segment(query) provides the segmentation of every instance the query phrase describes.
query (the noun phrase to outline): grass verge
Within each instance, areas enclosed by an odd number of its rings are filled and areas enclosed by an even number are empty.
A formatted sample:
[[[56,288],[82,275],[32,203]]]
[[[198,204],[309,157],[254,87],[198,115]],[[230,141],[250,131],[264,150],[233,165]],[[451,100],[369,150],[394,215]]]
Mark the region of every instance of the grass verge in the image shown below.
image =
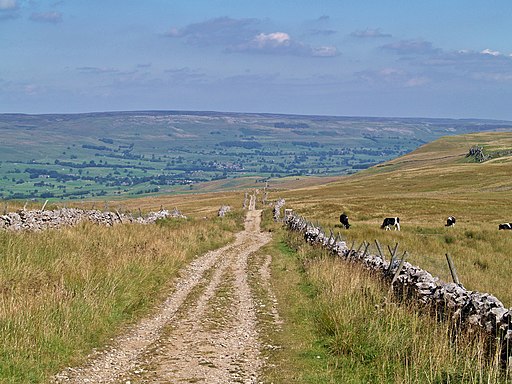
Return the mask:
[[[66,366],[80,364],[93,348],[101,348],[126,325],[145,315],[168,294],[173,279],[183,265],[195,256],[213,248],[217,248],[231,240],[233,232],[241,230],[243,214],[235,213],[223,219],[199,220],[164,220],[155,225],[120,225],[110,228],[85,223],[77,227],[33,233],[0,232],[0,338],[0,383],[35,383],[47,381],[50,376]]]

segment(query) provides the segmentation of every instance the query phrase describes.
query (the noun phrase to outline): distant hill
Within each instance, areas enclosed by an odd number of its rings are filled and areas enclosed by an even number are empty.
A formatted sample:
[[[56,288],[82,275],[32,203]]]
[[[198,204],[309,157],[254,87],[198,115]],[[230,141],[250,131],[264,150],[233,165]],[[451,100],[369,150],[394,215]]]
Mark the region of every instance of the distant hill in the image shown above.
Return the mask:
[[[119,196],[126,197],[150,194],[246,188],[267,180],[291,176],[299,178],[351,174],[404,155],[442,136],[501,130],[512,131],[512,122],[491,120],[461,119],[351,117],[172,111],[135,111],[76,114],[29,115],[19,114],[0,114],[0,197],[6,199],[64,199]],[[373,167],[372,172],[383,169]]]
[[[512,190],[512,132],[478,132],[480,133],[452,136],[446,136],[424,145],[409,153],[349,176],[340,178],[334,182],[321,186],[311,186],[289,192],[303,204],[308,205],[308,200],[322,201],[328,206],[335,204],[347,205],[372,204],[371,201],[378,201],[380,206],[397,204],[406,200],[413,201],[420,206],[430,200],[453,206],[450,213],[455,214],[455,201],[469,201],[457,208],[463,211],[468,207],[479,204],[479,201],[491,198],[509,205],[509,197]],[[481,163],[475,162],[469,155],[469,149],[476,145],[481,146],[485,151],[503,153],[504,155]],[[490,217],[493,211],[486,205],[481,210],[489,212]],[[447,209],[446,213],[439,212],[440,215],[449,214],[451,210]],[[394,207],[389,211],[397,211]],[[417,211],[423,212],[424,208]]]

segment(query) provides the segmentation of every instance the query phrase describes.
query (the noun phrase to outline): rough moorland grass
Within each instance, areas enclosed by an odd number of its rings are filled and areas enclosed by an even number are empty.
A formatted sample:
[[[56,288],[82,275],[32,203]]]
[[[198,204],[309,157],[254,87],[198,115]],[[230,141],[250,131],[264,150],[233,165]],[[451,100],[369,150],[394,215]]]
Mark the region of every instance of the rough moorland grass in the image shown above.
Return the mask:
[[[512,206],[509,201],[512,188],[512,157],[507,157],[480,164],[463,162],[468,149],[475,144],[487,144],[495,148],[512,147],[512,133],[486,133],[443,138],[403,157],[343,179],[339,182],[324,186],[287,191],[279,191],[279,196],[286,198],[287,206],[324,227],[338,230],[350,245],[354,240],[359,244],[364,240],[373,243],[376,238],[385,246],[400,242],[400,251],[408,250],[409,261],[446,280],[451,279],[444,255],[450,253],[455,262],[461,281],[467,289],[493,293],[507,306],[512,306],[512,284],[508,284],[512,270],[512,231],[498,231],[498,223],[512,221]],[[402,224],[402,232],[386,232],[379,229],[384,217],[399,216]],[[339,228],[339,215],[346,211],[353,226],[348,231]],[[449,214],[457,217],[457,225],[453,228],[443,227]]]
[[[0,382],[13,383],[42,382],[65,366],[79,364],[92,349],[103,345],[125,325],[146,313],[165,297],[179,268],[196,255],[220,246],[232,238],[232,233],[240,228],[242,215],[236,213],[223,219],[203,220],[167,220],[154,225],[120,225],[110,228],[87,224],[76,227],[33,233],[20,233],[0,232],[0,340]]]
[[[506,373],[497,368],[495,361],[488,351],[484,338],[479,335],[454,333],[450,324],[436,321],[434,316],[424,309],[410,303],[402,303],[389,294],[388,287],[368,272],[356,265],[333,259],[319,249],[304,245],[301,237],[294,234],[286,234],[286,246],[281,243],[275,243],[273,280],[281,305],[284,322],[284,331],[278,337],[283,347],[272,356],[281,363],[266,372],[270,381],[278,382],[401,383],[497,383],[511,381]],[[286,265],[286,276],[283,280],[282,264]],[[315,365],[312,353],[319,357]]]

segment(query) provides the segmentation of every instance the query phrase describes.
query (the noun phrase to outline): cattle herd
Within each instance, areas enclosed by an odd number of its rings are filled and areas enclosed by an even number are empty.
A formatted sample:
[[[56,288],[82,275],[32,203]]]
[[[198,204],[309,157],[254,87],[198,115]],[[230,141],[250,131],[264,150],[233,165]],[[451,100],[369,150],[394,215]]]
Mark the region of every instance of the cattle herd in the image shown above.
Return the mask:
[[[395,230],[400,231],[400,217],[388,217],[384,219],[380,229],[391,230],[391,227],[394,227]],[[345,229],[349,229],[351,225],[350,225],[348,216],[345,212],[340,215],[340,223]],[[456,222],[456,218],[453,216],[448,216],[445,226],[448,227],[453,227]],[[512,230],[512,223],[501,223],[498,228],[500,230]]]

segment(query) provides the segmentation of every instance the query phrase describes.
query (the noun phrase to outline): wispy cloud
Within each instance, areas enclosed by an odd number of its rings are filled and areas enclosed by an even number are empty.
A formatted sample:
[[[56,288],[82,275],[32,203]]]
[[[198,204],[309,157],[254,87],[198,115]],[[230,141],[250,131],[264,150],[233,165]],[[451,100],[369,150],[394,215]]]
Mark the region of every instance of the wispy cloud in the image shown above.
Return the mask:
[[[86,74],[92,74],[96,75],[101,74],[105,74],[120,73],[119,69],[113,68],[100,67],[88,66],[83,66],[85,67],[81,67],[75,68],[80,72]]]
[[[206,45],[210,46],[214,45],[223,47],[225,52],[234,53],[249,53],[306,56],[321,57],[332,57],[338,55],[336,47],[328,45],[322,46],[312,46],[303,42],[293,39],[288,33],[280,31],[272,32],[264,32],[260,30],[261,22],[256,19],[234,19],[227,17],[222,17],[199,23],[191,24],[183,28],[172,28],[164,35],[173,38],[182,38],[189,44],[202,46]]]
[[[29,19],[35,22],[52,23],[56,24],[63,21],[62,13],[55,11],[51,11],[53,12],[48,12],[32,13]]]
[[[310,31],[309,29],[309,34],[313,36],[329,36],[338,33],[336,30],[330,29],[311,29]]]
[[[441,51],[436,54],[426,58],[421,58],[411,61],[411,64],[422,67],[431,71],[436,70],[446,72],[451,71],[455,76],[483,81],[508,81],[512,80],[512,57],[497,50],[487,48],[480,51],[463,50],[455,51]]]
[[[18,8],[18,4],[16,0],[0,0],[0,11],[10,10],[14,10]]]
[[[16,19],[20,17],[18,10],[19,6],[16,0],[0,0],[0,22],[2,21]]]
[[[260,23],[255,19],[235,19],[227,17],[220,17],[198,23],[194,23],[182,28],[172,28],[164,35],[169,37],[185,39],[189,44],[198,45],[229,45],[238,44],[246,40],[259,31],[254,27]]]
[[[361,71],[354,74],[357,79],[371,85],[379,85],[399,87],[419,87],[429,83],[431,79],[425,75],[422,75],[411,73],[401,68],[390,67],[387,67],[376,70],[371,70]]]
[[[380,29],[381,28],[371,29],[373,28],[368,28],[364,30],[358,30],[351,33],[350,36],[358,38],[385,38],[392,37],[392,35],[387,33],[383,33]]]
[[[168,69],[164,71],[167,75],[167,79],[171,81],[171,83],[176,84],[194,84],[203,83],[208,80],[208,76],[204,73],[198,70],[192,69],[188,67],[183,67],[181,68],[176,68]]]
[[[419,39],[413,40],[403,40],[396,42],[391,43],[381,46],[382,49],[401,55],[421,55],[432,54],[442,51],[439,49],[434,47],[431,42]]]

